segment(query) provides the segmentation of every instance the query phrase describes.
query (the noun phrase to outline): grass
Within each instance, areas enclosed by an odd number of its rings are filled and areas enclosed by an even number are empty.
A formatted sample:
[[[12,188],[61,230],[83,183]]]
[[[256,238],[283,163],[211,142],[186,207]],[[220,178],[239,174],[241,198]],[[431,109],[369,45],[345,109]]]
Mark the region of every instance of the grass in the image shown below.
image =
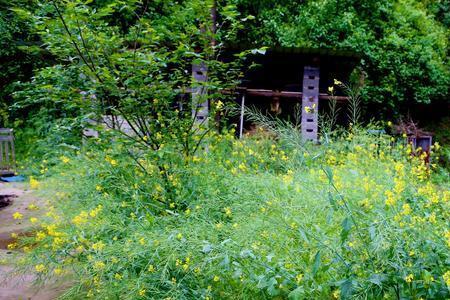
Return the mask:
[[[208,136],[208,150],[189,158],[182,158],[168,146],[158,153],[141,152],[133,158],[127,155],[131,148],[119,140],[112,143],[96,141],[78,152],[58,157],[59,163],[49,168],[45,164],[40,167],[47,177],[34,184],[39,193],[53,199],[47,213],[36,223],[36,236],[22,240],[22,246],[28,254],[21,266],[35,269],[42,278],[69,275],[75,278],[75,286],[63,296],[68,299],[255,299],[384,299],[444,299],[449,297],[450,275],[449,190],[448,183],[433,184],[431,171],[417,158],[412,158],[406,145],[387,136],[375,137],[356,129],[353,133],[343,135],[329,144],[320,146],[296,143],[297,135],[286,135],[278,141],[259,135],[241,140],[233,139],[233,132]]]

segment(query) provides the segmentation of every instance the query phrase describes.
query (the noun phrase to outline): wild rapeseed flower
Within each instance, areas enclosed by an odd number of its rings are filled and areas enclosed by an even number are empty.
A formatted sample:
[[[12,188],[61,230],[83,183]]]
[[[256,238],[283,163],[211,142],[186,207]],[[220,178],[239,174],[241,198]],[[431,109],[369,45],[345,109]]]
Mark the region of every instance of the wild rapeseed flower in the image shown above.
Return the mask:
[[[37,189],[40,185],[40,184],[37,180],[32,177],[30,177],[30,188],[33,189]]]
[[[35,266],[35,268],[36,272],[40,273],[44,272],[46,268],[44,264],[39,264]]]
[[[450,270],[446,272],[443,276],[444,281],[449,288],[450,288]]]
[[[405,279],[405,280],[407,283],[411,283],[412,282],[414,278],[413,274],[410,274],[406,276]]]
[[[16,212],[12,215],[13,219],[18,220],[22,219],[23,217],[23,215],[21,213],[17,212]]]
[[[70,159],[69,158],[65,156],[61,156],[60,159],[64,164],[66,164],[70,162]]]
[[[229,218],[232,214],[231,208],[230,207],[226,207],[224,209],[226,217],[227,215]]]

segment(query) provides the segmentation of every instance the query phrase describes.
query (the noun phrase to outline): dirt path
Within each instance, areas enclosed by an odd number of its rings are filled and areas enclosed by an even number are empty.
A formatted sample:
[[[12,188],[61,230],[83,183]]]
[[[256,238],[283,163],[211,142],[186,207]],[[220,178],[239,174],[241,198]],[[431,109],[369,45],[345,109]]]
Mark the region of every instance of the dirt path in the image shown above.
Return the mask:
[[[56,282],[47,284],[40,288],[32,285],[36,275],[32,274],[17,275],[13,273],[14,269],[12,259],[17,258],[17,254],[7,249],[7,245],[15,241],[11,237],[11,233],[24,234],[30,231],[30,227],[29,218],[39,214],[39,210],[30,209],[30,205],[44,208],[46,200],[40,199],[36,197],[27,189],[27,185],[22,183],[4,183],[0,182],[0,197],[6,195],[10,196],[11,204],[0,209],[0,300],[16,300],[20,299],[27,300],[50,300],[55,299],[64,292],[67,287],[65,284]],[[23,218],[19,220],[15,220],[12,215],[17,212],[22,214]]]

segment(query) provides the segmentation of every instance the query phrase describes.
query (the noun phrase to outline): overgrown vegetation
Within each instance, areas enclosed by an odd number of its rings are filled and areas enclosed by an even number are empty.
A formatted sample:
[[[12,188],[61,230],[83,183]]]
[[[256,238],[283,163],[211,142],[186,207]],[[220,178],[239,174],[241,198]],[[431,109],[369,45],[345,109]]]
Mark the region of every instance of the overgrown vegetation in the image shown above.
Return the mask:
[[[427,164],[421,149],[412,149],[402,137],[388,136],[391,121],[362,125],[361,102],[378,102],[399,112],[404,103],[432,103],[448,98],[448,4],[438,1],[300,1],[121,1],[48,1],[31,1],[20,8],[17,3],[1,3],[8,9],[0,18],[14,21],[0,23],[0,29],[7,31],[6,45],[14,40],[17,32],[24,32],[24,39],[40,43],[40,47],[12,47],[11,52],[44,49],[54,62],[33,60],[34,76],[28,82],[25,75],[5,80],[8,94],[0,107],[1,118],[16,126],[22,173],[29,175],[29,185],[39,195],[48,199],[48,207],[36,207],[42,216],[29,219],[33,232],[8,246],[26,252],[17,267],[36,273],[42,282],[53,276],[73,283],[63,299],[444,299],[450,298],[450,200],[448,171],[441,167],[439,157],[448,158],[448,151],[436,143],[432,148],[431,164]],[[242,64],[249,52],[264,53],[257,47],[275,45],[362,51],[360,77],[347,84],[336,80],[329,91],[332,96],[338,87],[351,97],[345,112],[331,96],[327,113],[320,118],[321,145],[303,142],[299,124],[264,116],[253,110],[246,111],[248,118],[260,126],[256,133],[237,140],[234,128],[225,122],[230,109],[225,101],[242,78]],[[256,48],[222,59],[224,46],[248,42]],[[203,83],[192,80],[191,64],[206,66],[208,78]],[[198,103],[210,102],[209,118],[197,122]],[[347,113],[350,128],[338,126],[337,115]],[[82,138],[85,129],[96,129],[98,137]],[[23,69],[11,59],[12,70]],[[125,130],[120,125],[123,121],[130,127]],[[24,218],[16,212],[14,219]]]
[[[29,255],[23,265],[32,267],[44,278],[51,276],[70,276],[76,283],[66,298],[175,299],[249,299],[282,298],[297,299],[326,298],[415,299],[419,298],[442,299],[449,297],[449,199],[448,184],[437,186],[429,178],[430,172],[421,159],[410,157],[410,148],[401,142],[392,143],[390,136],[375,137],[356,130],[327,145],[298,147],[302,142],[292,135],[278,142],[261,136],[238,140],[230,133],[208,135],[208,149],[184,161],[177,152],[166,149],[148,154],[139,161],[142,170],[126,153],[129,146],[117,141],[108,145],[98,139],[77,154],[61,156],[59,166],[46,171],[52,176],[39,187],[43,196],[56,195],[43,217],[34,221],[36,235],[23,240],[21,246]],[[162,164],[172,166],[168,186],[157,166]]]

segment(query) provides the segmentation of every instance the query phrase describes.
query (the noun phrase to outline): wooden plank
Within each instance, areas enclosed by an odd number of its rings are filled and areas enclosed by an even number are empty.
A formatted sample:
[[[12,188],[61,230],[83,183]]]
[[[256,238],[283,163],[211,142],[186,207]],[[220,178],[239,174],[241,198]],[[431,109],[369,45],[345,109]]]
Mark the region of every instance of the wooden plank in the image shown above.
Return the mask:
[[[4,169],[5,167],[4,156],[3,151],[3,147],[4,141],[0,140],[0,169]]]
[[[10,175],[15,173],[15,155],[14,138],[12,129],[8,129],[0,128],[0,175]]]
[[[239,138],[242,138],[243,136],[243,126],[244,122],[245,104],[245,94],[242,94],[241,99],[241,106],[240,121],[239,134]]]
[[[285,98],[301,99],[303,95],[303,92],[283,91],[278,91],[262,89],[253,89],[239,88],[235,91],[223,90],[222,93],[230,95],[231,94],[241,93],[245,93],[249,96],[263,97],[274,98],[274,97]],[[328,100],[335,99],[339,102],[346,102],[349,98],[345,96],[333,96],[323,93],[319,93],[319,100]]]

